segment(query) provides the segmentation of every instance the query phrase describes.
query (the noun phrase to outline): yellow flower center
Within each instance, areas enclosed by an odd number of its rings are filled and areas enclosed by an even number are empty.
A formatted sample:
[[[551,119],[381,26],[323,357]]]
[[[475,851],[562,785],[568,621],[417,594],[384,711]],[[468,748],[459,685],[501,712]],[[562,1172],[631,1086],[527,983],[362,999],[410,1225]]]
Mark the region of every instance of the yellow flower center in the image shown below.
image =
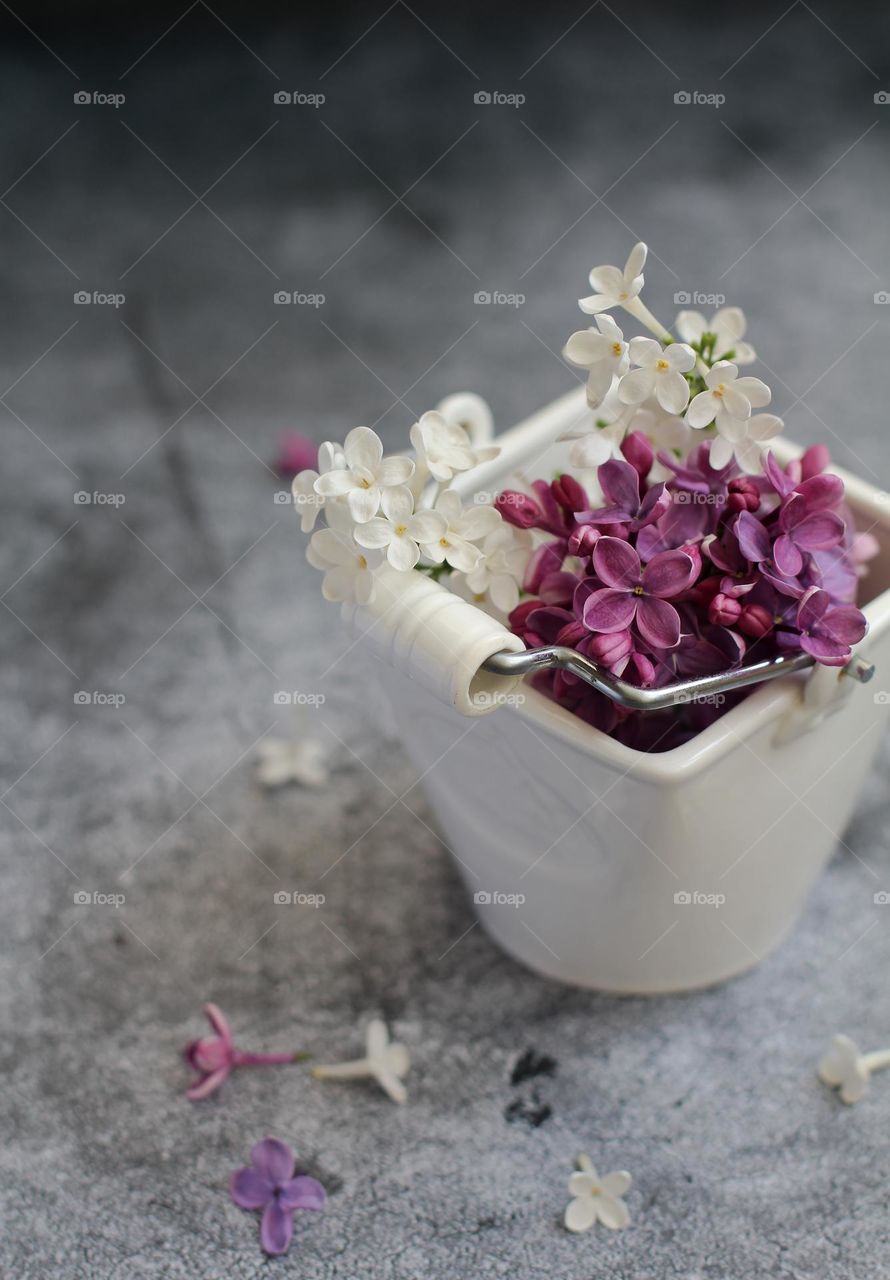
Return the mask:
[[[712,394],[718,398],[723,398],[726,387],[727,384],[721,383],[713,390]]]
[[[371,482],[366,479],[361,479],[358,486],[366,490],[371,487]]]
[[[669,369],[669,363],[663,358],[659,358],[656,363],[656,369],[659,371],[664,371]]]
[[[439,541],[439,545],[445,548],[449,547],[450,543],[446,537],[442,537]]]
[[[366,559],[363,555],[359,555],[358,560],[358,565],[361,570],[366,570],[368,567],[368,563]]]
[[[622,345],[619,341],[615,341],[612,345],[612,352],[615,357],[620,356],[622,352]]]
[[[398,524],[395,529],[395,534],[400,537],[403,536],[407,533],[407,526],[404,524]]]

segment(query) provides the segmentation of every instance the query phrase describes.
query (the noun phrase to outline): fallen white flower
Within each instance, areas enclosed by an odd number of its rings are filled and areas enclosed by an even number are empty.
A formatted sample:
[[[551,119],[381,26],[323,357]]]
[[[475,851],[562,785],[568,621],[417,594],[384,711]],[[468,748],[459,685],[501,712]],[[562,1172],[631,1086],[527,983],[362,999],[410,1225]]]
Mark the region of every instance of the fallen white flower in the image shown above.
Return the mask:
[[[306,738],[296,739],[267,738],[258,745],[256,752],[258,759],[256,772],[258,781],[267,788],[275,788],[290,782],[296,782],[304,786],[315,788],[324,786],[329,780],[329,772],[327,767],[328,751],[321,743]]]
[[[818,1074],[823,1083],[839,1089],[840,1098],[844,1103],[852,1105],[859,1101],[867,1092],[871,1074],[875,1071],[890,1065],[890,1050],[881,1050],[862,1054],[853,1040],[846,1035],[838,1034],[832,1038],[831,1047],[819,1063]]]
[[[630,1218],[623,1198],[632,1184],[631,1175],[624,1171],[612,1172],[601,1178],[587,1156],[582,1154],[577,1158],[578,1172],[571,1174],[568,1183],[569,1194],[573,1197],[565,1211],[564,1226],[572,1232],[582,1232],[590,1229],[597,1220],[611,1230],[621,1230],[629,1226]]]
[[[373,1078],[393,1101],[401,1104],[407,1101],[407,1092],[401,1080],[408,1072],[410,1065],[410,1055],[406,1046],[398,1042],[390,1042],[387,1029],[382,1020],[374,1019],[368,1025],[366,1031],[366,1054],[364,1058],[344,1063],[317,1066],[312,1069],[312,1075],[318,1079],[348,1079]]]

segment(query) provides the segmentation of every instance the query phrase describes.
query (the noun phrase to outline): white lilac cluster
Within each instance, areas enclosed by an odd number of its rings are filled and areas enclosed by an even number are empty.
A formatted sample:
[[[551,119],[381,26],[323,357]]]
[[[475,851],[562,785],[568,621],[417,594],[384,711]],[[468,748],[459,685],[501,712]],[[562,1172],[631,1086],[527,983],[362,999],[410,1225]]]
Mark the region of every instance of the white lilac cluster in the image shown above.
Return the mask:
[[[294,500],[305,533],[311,532],[322,510],[327,526],[313,533],[306,554],[311,565],[324,572],[322,591],[327,600],[370,604],[375,588],[374,572],[384,561],[400,573],[419,568],[435,577],[448,572],[452,584],[508,613],[519,601],[520,584],[531,546],[529,535],[505,523],[491,504],[465,504],[451,485],[458,475],[498,456],[498,447],[474,445],[466,420],[459,422],[446,401],[439,409],[424,413],[409,431],[415,456],[385,456],[379,435],[364,425],[351,430],[342,445],[326,442],[319,447],[318,470],[302,470],[293,481]]]
[[[676,320],[676,338],[660,324],[641,300],[647,246],[638,242],[622,270],[612,265],[592,269],[589,282],[596,293],[578,302],[583,312],[594,315],[596,326],[571,334],[563,353],[570,362],[588,370],[587,397],[591,409],[597,411],[594,430],[585,429],[566,438],[573,439],[572,461],[578,468],[591,469],[620,454],[620,445],[629,431],[642,431],[656,447],[685,455],[694,438],[692,432],[708,429],[712,439],[710,465],[720,470],[734,459],[746,473],[760,473],[762,452],[784,426],[775,415],[752,412],[770,404],[771,389],[757,377],[739,376],[739,367],[755,361],[755,351],[744,339],[746,320],[741,308],[725,307],[708,320],[698,311],[681,311]],[[620,306],[655,337],[636,336],[627,340],[609,310]]]

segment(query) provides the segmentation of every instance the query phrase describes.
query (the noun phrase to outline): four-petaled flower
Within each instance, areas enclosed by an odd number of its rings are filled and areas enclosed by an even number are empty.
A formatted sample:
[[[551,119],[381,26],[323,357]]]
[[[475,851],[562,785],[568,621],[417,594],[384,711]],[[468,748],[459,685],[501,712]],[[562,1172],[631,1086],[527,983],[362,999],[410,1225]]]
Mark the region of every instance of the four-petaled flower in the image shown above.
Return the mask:
[[[596,316],[597,331],[591,328],[579,331],[570,336],[562,353],[571,363],[588,369],[587,396],[588,403],[593,409],[600,405],[609,391],[614,376],[622,376],[628,369],[628,347],[620,328],[612,317],[604,313]]]
[[[742,310],[737,307],[725,307],[717,311],[709,323],[699,311],[682,311],[677,315],[676,328],[682,340],[698,345],[706,332],[715,336],[712,357],[717,360],[730,358],[738,365],[753,363],[757,357],[754,348],[742,340],[747,328],[747,321]]]
[[[323,571],[322,592],[324,599],[335,602],[354,602],[365,606],[373,600],[375,589],[373,572],[382,562],[382,554],[368,550],[356,544],[353,527],[347,522],[341,525],[342,515],[333,516],[338,507],[328,511],[329,526],[314,533],[306,549],[306,559],[315,568]]]
[[[769,404],[771,397],[770,389],[759,379],[752,377],[738,377],[738,367],[732,361],[719,360],[704,375],[706,389],[695,396],[689,406],[686,416],[687,424],[696,429],[701,429],[715,422],[719,434],[732,441],[734,432],[738,432],[737,421],[750,418],[752,407],[761,408]]]
[[[414,473],[414,464],[408,457],[396,456],[384,458],[382,441],[373,430],[361,425],[350,431],[344,442],[344,467],[321,474],[314,483],[316,492],[325,497],[345,496],[353,519],[357,523],[365,523],[375,516],[380,507],[382,495],[391,487],[404,485]]]
[[[292,493],[295,507],[301,518],[302,533],[312,532],[317,516],[326,503],[325,497],[316,489],[315,484],[319,477],[332,471],[343,469],[345,465],[345,458],[342,447],[332,442],[323,442],[318,449],[317,464],[320,470],[309,469],[303,470],[294,476],[292,483]]]
[[[631,362],[638,367],[623,376],[618,388],[618,396],[622,403],[630,405],[641,403],[653,395],[663,410],[672,415],[681,414],[689,400],[689,385],[683,374],[694,367],[696,357],[691,348],[683,343],[675,343],[664,347],[652,338],[634,337],[628,347]]]
[[[780,574],[787,577],[797,577],[804,565],[804,553],[836,546],[842,541],[845,529],[845,522],[836,512],[829,509],[839,503],[843,496],[843,485],[838,477],[830,475],[817,475],[803,482],[784,500],[779,515],[779,534],[773,545],[773,560]]]
[[[658,483],[651,486],[641,500],[639,471],[626,461],[615,459],[604,463],[598,470],[598,481],[608,506],[593,511],[575,513],[578,524],[612,525],[622,524],[634,533],[661,518],[671,505],[672,499],[664,483]]]
[[[758,414],[745,419],[734,419],[725,421],[723,434],[713,440],[711,452],[712,465],[718,468],[729,464],[733,456],[745,472],[754,475],[760,473],[763,465],[763,450],[784,429],[783,419],[771,414]]]
[[[669,600],[678,596],[692,584],[698,574],[698,567],[691,556],[681,550],[661,552],[653,556],[644,568],[637,552],[629,543],[612,537],[601,537],[593,547],[592,564],[597,578],[607,585],[592,592],[583,607],[583,622],[590,630],[598,632],[617,632],[628,628],[634,620],[642,638],[657,650],[673,648],[679,643],[681,628],[680,616]]]
[[[845,667],[851,656],[851,646],[863,639],[867,626],[864,615],[854,605],[833,605],[831,597],[827,591],[814,586],[807,591],[800,601],[797,614],[797,626],[800,632],[800,647],[824,665]]]
[[[844,1103],[851,1105],[859,1101],[867,1091],[872,1072],[890,1066],[890,1050],[880,1050],[862,1054],[853,1039],[840,1033],[832,1038],[831,1047],[821,1060],[818,1069],[819,1078],[826,1084],[839,1089],[839,1096]]]
[[[618,305],[626,305],[638,296],[644,284],[643,270],[648,252],[646,244],[638,242],[631,251],[622,271],[615,266],[605,265],[592,269],[589,276],[591,287],[597,292],[592,296],[579,300],[581,310],[589,314],[596,314]]]
[[[385,1025],[380,1019],[373,1019],[366,1028],[366,1056],[361,1059],[338,1064],[315,1066],[311,1074],[318,1079],[342,1079],[373,1078],[394,1102],[403,1103],[407,1101],[407,1091],[401,1081],[410,1068],[410,1055],[406,1046],[398,1042],[391,1042]]]
[[[452,490],[447,490],[439,496],[434,510],[445,520],[446,530],[434,541],[421,543],[422,550],[427,559],[436,564],[446,563],[458,571],[471,572],[477,565],[482,557],[482,549],[474,544],[501,526],[501,515],[492,506],[475,504],[464,509],[459,495]]]
[[[354,536],[359,545],[372,550],[385,550],[388,563],[397,571],[408,571],[416,566],[421,556],[421,544],[432,544],[445,537],[447,526],[445,516],[430,510],[415,512],[413,495],[406,486],[384,490],[381,503],[383,516],[376,516],[355,529]]]
[[[183,1055],[188,1063],[200,1074],[200,1079],[187,1090],[186,1095],[191,1101],[203,1100],[220,1087],[232,1070],[238,1067],[252,1065],[281,1065],[299,1061],[304,1055],[291,1053],[259,1054],[240,1051],[235,1048],[229,1023],[219,1008],[214,1003],[207,1003],[204,1007],[204,1012],[215,1034],[209,1037],[191,1042],[183,1050]]]
[[[428,411],[410,428],[410,440],[417,453],[419,463],[424,464],[434,479],[440,482],[451,482],[455,472],[468,470],[485,461],[491,460],[500,453],[499,446],[474,447],[465,428],[458,423],[449,421],[439,411]]]
[[[477,565],[465,578],[467,587],[475,596],[483,596],[487,593],[494,607],[507,615],[519,604],[519,584],[523,579],[532,549],[531,535],[527,530],[515,528],[502,520],[501,526],[486,536],[482,546],[482,558]]]
[[[328,747],[319,742],[306,737],[289,739],[279,738],[268,738],[258,744],[256,751],[257,760],[256,775],[259,782],[266,788],[276,788],[290,782],[313,788],[325,786],[329,779],[328,761],[329,755]]]
[[[579,1171],[571,1174],[568,1183],[569,1194],[573,1197],[565,1211],[564,1226],[572,1232],[582,1232],[590,1229],[596,1221],[613,1230],[625,1229],[631,1220],[623,1198],[630,1188],[632,1181],[631,1175],[625,1171],[616,1171],[600,1177],[588,1157],[578,1156]]]
[[[288,1145],[279,1139],[268,1137],[251,1148],[251,1164],[233,1172],[230,1182],[230,1195],[239,1207],[249,1210],[263,1210],[260,1233],[261,1247],[268,1255],[279,1255],[287,1252],[292,1238],[294,1212],[298,1210],[322,1210],[326,1200],[325,1188],[315,1179],[306,1175],[294,1176],[296,1164],[294,1153]]]

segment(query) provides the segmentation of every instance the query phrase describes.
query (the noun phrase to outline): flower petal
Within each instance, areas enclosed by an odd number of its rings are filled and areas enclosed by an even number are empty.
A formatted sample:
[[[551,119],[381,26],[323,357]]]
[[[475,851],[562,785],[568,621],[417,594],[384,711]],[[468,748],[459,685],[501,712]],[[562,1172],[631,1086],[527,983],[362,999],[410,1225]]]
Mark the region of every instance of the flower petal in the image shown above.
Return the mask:
[[[669,599],[677,596],[691,585],[697,575],[696,565],[691,556],[679,549],[659,553],[652,558],[642,571],[642,584],[648,594],[665,599]]]
[[[356,527],[354,534],[355,541],[362,547],[370,549],[379,549],[388,546],[393,536],[392,527],[388,520],[378,517],[374,517],[366,523]],[[350,554],[349,560],[354,559]]]
[[[564,1219],[564,1225],[570,1232],[582,1232],[590,1229],[596,1220],[596,1198],[591,1195],[572,1199],[565,1210]]]
[[[373,1075],[384,1090],[393,1101],[403,1105],[407,1100],[407,1091],[402,1082],[395,1073],[384,1066],[376,1066],[373,1070]]]
[[[262,1217],[260,1237],[262,1250],[269,1255],[279,1255],[288,1251],[293,1231],[293,1211],[283,1209],[277,1202],[273,1201],[267,1205]]]
[[[330,471],[318,477],[314,482],[315,491],[319,494],[325,496],[341,496],[349,492],[355,485],[355,478],[350,470],[340,469]]]
[[[407,520],[408,529],[411,537],[420,543],[434,542],[445,536],[447,529],[447,524],[445,519],[441,514],[431,510],[418,511]]]
[[[742,392],[753,408],[763,408],[771,402],[771,390],[762,380],[746,375],[735,382],[736,389]]]
[[[595,573],[608,587],[628,589],[638,585],[641,577],[641,564],[638,553],[630,544],[620,539],[607,536],[600,538],[595,545],[592,560]]]
[[[656,376],[655,371],[649,367],[635,369],[622,377],[618,386],[618,394],[620,401],[624,404],[637,404],[642,402],[652,393]]]
[[[657,649],[673,649],[679,642],[681,631],[680,617],[675,607],[666,600],[654,596],[644,595],[638,600],[636,612],[636,625],[643,639]]]
[[[846,646],[850,646],[857,643],[864,637],[868,625],[864,615],[859,609],[851,605],[842,605],[833,608],[824,615],[821,626],[821,631],[835,641]]]
[[[398,535],[392,537],[387,549],[387,559],[390,565],[399,572],[407,572],[415,567],[420,557],[420,550],[418,545],[413,539],[406,535]]]
[[[410,490],[405,485],[386,489],[381,498],[381,504],[384,515],[394,524],[405,523],[414,511],[414,498]]]
[[[204,1076],[201,1080],[186,1091],[186,1097],[191,1101],[199,1101],[205,1099],[221,1086],[230,1072],[231,1068],[228,1062]]]
[[[293,1176],[295,1161],[294,1153],[288,1145],[279,1139],[268,1137],[257,1143],[252,1149],[250,1155],[252,1166],[273,1185],[278,1185],[287,1181]]]
[[[623,630],[630,625],[637,610],[638,599],[630,591],[605,588],[596,591],[589,597],[583,608],[583,623],[592,631],[608,633]]]
[[[858,1046],[847,1035],[839,1034],[832,1038],[831,1047],[819,1064],[818,1073],[821,1080],[831,1086],[839,1086],[854,1068],[859,1056]]]
[[[738,517],[735,527],[735,532],[741,552],[750,563],[758,563],[769,558],[770,552],[770,541],[769,534],[765,527],[749,511],[743,511]]]
[[[252,1167],[243,1167],[233,1173],[230,1182],[230,1193],[234,1202],[242,1208],[252,1210],[264,1207],[274,1194],[274,1186],[265,1176]]]
[[[688,425],[696,429],[704,428],[712,422],[716,414],[718,402],[711,391],[702,391],[694,397],[689,405],[686,415],[686,421]]]
[[[579,366],[586,367],[602,360],[609,352],[612,346],[612,341],[603,334],[591,329],[587,329],[571,334],[563,350],[563,354],[570,362]]]
[[[598,1176],[595,1171],[579,1171],[571,1173],[568,1183],[569,1196],[574,1197],[590,1196],[599,1183]]]
[[[607,1192],[603,1189],[594,1201],[599,1221],[608,1228],[614,1230],[619,1230],[628,1226],[630,1221],[628,1209],[623,1200]]]
[[[301,1175],[292,1179],[282,1187],[279,1196],[279,1203],[283,1209],[293,1211],[298,1209],[318,1211],[322,1209],[326,1200],[326,1192],[322,1184],[312,1177],[305,1175]]]
[[[589,277],[590,286],[599,294],[609,295],[613,299],[617,299],[619,295],[624,289],[624,275],[616,266],[605,265],[591,269]]]
[[[602,1178],[600,1183],[602,1190],[612,1196],[621,1197],[625,1195],[630,1188],[632,1181],[631,1175],[625,1171],[615,1171]]]
[[[598,470],[598,479],[600,487],[609,505],[631,515],[635,514],[640,504],[640,484],[639,475],[635,468],[623,460],[613,459],[604,463]]]
[[[232,1042],[232,1037],[230,1027],[228,1021],[220,1009],[213,1003],[207,1003],[204,1007],[204,1012],[208,1020],[216,1033],[230,1046]]]
[[[809,515],[795,528],[794,539],[797,545],[805,550],[822,549],[834,546],[842,540],[845,530],[845,522],[838,514],[828,511],[820,511]]]
[[[623,274],[625,279],[632,280],[642,273],[648,255],[648,248],[645,242],[640,241],[634,245],[626,261]]]
[[[675,327],[681,338],[688,342],[698,342],[707,327],[704,315],[698,311],[684,310],[677,314]]]
[[[720,435],[712,440],[709,458],[712,467],[716,470],[721,470],[732,461],[734,451],[733,444]]]
[[[778,537],[773,545],[773,560],[780,574],[787,577],[794,577],[798,575],[803,567],[803,557],[790,536],[783,534]]]
[[[670,369],[661,373],[655,380],[655,392],[658,402],[667,413],[677,415],[683,412],[689,400],[689,384],[680,372]]]
[[[403,485],[411,478],[415,470],[415,464],[411,459],[398,455],[389,457],[383,459],[377,471],[377,478],[380,485],[385,487]]]
[[[831,601],[829,593],[814,586],[808,590],[800,601],[797,614],[797,626],[806,632],[815,629],[830,607]]]
[[[376,515],[380,506],[381,491],[375,484],[368,488],[352,488],[346,497],[350,514],[356,523],[365,523]],[[385,490],[386,494],[392,490]]]
[[[344,452],[350,469],[360,468],[375,473],[383,457],[383,445],[378,435],[369,428],[360,425],[349,432],[344,443]]]

